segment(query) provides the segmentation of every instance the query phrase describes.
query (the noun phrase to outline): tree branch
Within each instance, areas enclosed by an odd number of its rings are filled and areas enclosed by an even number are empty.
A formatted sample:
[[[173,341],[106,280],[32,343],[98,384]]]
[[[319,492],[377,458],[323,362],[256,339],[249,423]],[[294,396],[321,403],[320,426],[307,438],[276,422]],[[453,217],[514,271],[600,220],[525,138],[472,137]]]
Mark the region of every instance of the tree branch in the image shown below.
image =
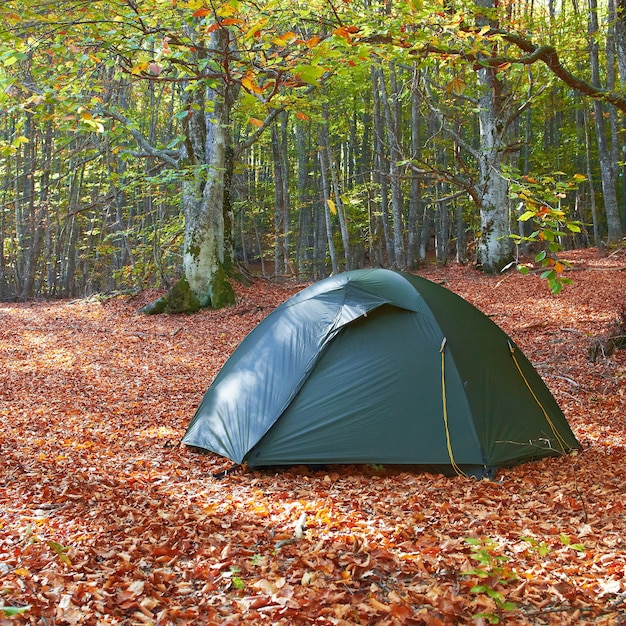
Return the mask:
[[[239,154],[243,151],[251,147],[258,139],[265,130],[270,126],[280,113],[284,111],[286,107],[282,106],[271,110],[261,125],[250,135],[246,141],[240,143],[234,147],[235,155]]]
[[[178,168],[179,164],[180,152],[176,151],[158,149],[151,145],[147,140],[133,125],[132,121],[119,113],[103,108],[98,111],[100,115],[113,119],[125,125],[129,132],[130,132],[141,151],[137,156],[155,157],[160,159],[174,168]]]
[[[523,54],[519,56],[501,55],[501,56],[467,52],[461,49],[430,44],[411,50],[409,54],[420,56],[438,55],[443,56],[454,56],[474,64],[474,70],[483,67],[498,67],[508,64],[516,64],[531,65],[541,61],[558,78],[571,88],[584,95],[601,99],[613,105],[626,114],[626,97],[618,92],[595,87],[585,80],[575,75],[562,64],[558,52],[553,46],[536,44],[524,36],[501,29],[491,29],[484,36],[499,36],[505,41],[517,47]],[[373,35],[359,39],[362,43],[385,44],[394,44],[402,47],[402,43],[395,40],[389,35]]]

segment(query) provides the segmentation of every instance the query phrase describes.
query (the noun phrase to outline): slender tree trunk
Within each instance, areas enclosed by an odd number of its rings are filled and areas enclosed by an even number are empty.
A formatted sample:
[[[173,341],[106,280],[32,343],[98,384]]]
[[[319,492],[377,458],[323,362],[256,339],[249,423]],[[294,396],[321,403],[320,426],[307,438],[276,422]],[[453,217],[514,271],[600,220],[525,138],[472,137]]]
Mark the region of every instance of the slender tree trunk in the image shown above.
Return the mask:
[[[279,132],[279,128],[274,124],[271,131],[271,141],[273,161],[275,201],[274,212],[274,236],[275,240],[274,259],[274,272],[277,277],[289,273],[289,248],[288,243],[289,221],[289,199],[287,175],[287,148],[283,140],[283,133]]]
[[[587,181],[589,186],[591,213],[592,215],[593,239],[594,246],[599,246],[600,242],[599,226],[598,224],[596,204],[596,198],[593,179],[593,172],[591,152],[591,145],[588,126],[588,113],[586,105],[583,110],[584,116],[585,144],[586,158]]]
[[[603,102],[599,99],[594,99],[593,103],[596,134],[599,156],[602,187],[609,242],[617,242],[621,240],[622,232],[616,190],[617,176],[616,163],[613,158],[612,150],[607,135],[606,122],[604,117],[605,109]],[[591,82],[593,87],[601,87],[599,61],[599,47],[594,38],[598,30],[597,0],[588,0],[590,9],[589,18],[590,50]]]
[[[295,131],[296,135],[297,169],[297,192],[298,214],[298,225],[296,253],[296,264],[298,275],[313,276],[314,243],[315,237],[310,185],[311,160],[309,151],[305,123],[296,123]]]
[[[447,263],[448,255],[449,227],[449,218],[446,203],[436,199],[435,202],[435,251],[437,263],[442,265]],[[438,184],[436,195],[439,196],[440,187],[444,188],[440,190],[445,194],[445,186]]]
[[[404,240],[403,200],[401,187],[400,172],[398,164],[402,158],[399,140],[399,122],[397,118],[398,112],[396,107],[391,104],[390,99],[395,103],[398,99],[398,94],[392,91],[391,97],[387,90],[383,72],[379,68],[378,73],[378,84],[380,92],[380,100],[389,148],[389,184],[391,191],[391,212],[393,220],[393,237],[394,261],[393,265],[401,269],[406,268],[406,254]],[[392,89],[396,81],[392,80]]]
[[[616,53],[620,87],[622,91],[626,90],[626,0],[615,0],[613,20],[614,28],[615,50]],[[621,165],[622,179],[622,233],[626,233],[626,208],[624,205],[626,202],[626,162]],[[621,134],[623,135],[626,131],[626,118],[622,113],[621,126]],[[622,155],[626,155],[626,140],[622,138],[621,145]]]
[[[332,219],[330,207],[332,202],[330,182],[328,179],[328,173],[330,170],[329,153],[326,144],[327,125],[321,122],[318,126],[319,144],[320,142],[319,155],[322,191],[328,248],[333,274],[338,273],[339,269],[333,238]]]
[[[418,250],[420,220],[419,216],[422,202],[421,191],[421,182],[416,173],[411,176],[407,226],[407,269],[415,268]],[[421,151],[420,138],[421,107],[419,85],[419,72],[417,64],[414,64],[413,69],[411,100],[411,159],[419,160]]]
[[[321,157],[320,164],[327,170],[322,172],[324,184],[324,194],[327,208],[333,207],[333,211],[338,217],[343,248],[344,252],[345,266],[346,270],[352,269],[348,230],[343,207],[339,178],[335,162],[330,143],[328,128],[328,111],[325,107],[323,110],[324,122],[318,125],[318,131]]]
[[[374,144],[374,182],[380,184],[380,219],[382,223],[383,242],[386,255],[386,265],[391,266],[395,265],[394,248],[392,244],[391,226],[389,220],[388,178],[387,173],[389,169],[385,146],[385,128],[382,98],[379,86],[379,73],[375,68],[371,68],[371,77],[374,102],[373,110]]]

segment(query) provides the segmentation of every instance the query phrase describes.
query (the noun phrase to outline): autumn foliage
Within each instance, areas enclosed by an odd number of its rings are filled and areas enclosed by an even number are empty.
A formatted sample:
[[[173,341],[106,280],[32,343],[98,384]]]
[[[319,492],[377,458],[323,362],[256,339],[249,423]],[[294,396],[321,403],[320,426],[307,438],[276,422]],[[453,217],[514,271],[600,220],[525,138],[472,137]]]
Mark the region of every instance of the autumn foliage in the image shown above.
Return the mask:
[[[180,316],[146,317],[135,312],[155,295],[0,305],[0,413],[2,417],[0,477],[0,624],[430,624],[618,624],[626,621],[626,350],[588,360],[589,343],[610,331],[625,300],[626,278],[624,252],[602,259],[587,251],[566,254],[574,284],[554,297],[537,274],[488,277],[468,268],[429,269],[419,272],[467,298],[506,330],[527,354],[558,399],[583,447],[579,453],[503,470],[494,481],[456,478],[372,466],[244,472],[218,456],[196,454],[177,445],[207,386],[245,333],[302,285],[258,281],[249,287],[237,286],[238,304],[231,309]]]

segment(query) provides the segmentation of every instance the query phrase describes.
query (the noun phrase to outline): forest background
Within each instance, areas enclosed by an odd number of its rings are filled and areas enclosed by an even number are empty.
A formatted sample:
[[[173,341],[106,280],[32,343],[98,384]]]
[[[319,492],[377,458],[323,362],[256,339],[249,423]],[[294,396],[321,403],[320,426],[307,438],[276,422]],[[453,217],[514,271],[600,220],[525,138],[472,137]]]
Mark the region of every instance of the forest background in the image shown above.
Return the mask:
[[[0,11],[0,300],[53,298],[171,286],[182,276],[193,297],[167,303],[170,310],[227,305],[235,298],[226,277],[246,267],[267,276],[312,278],[367,265],[412,269],[425,260],[474,262],[490,273],[517,264],[525,272],[522,251],[541,264],[554,292],[562,288],[565,266],[558,254],[564,248],[620,243],[626,224],[625,126],[626,20],[623,0],[542,2],[412,0],[405,2],[340,1],[134,0],[97,2],[30,0],[3,2]]]

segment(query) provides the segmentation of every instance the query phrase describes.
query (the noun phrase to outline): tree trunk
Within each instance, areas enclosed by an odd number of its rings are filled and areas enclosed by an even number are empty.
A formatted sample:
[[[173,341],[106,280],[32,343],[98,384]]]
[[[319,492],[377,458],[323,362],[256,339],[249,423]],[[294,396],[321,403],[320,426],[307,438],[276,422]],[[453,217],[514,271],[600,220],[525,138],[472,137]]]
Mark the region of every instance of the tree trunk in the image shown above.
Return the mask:
[[[349,239],[349,234],[341,194],[341,188],[334,156],[330,143],[329,131],[328,108],[324,105],[322,113],[324,122],[319,125],[319,134],[320,150],[325,151],[326,155],[324,161],[327,165],[330,176],[329,185],[330,189],[327,198],[332,200],[334,208],[334,212],[338,218],[343,248],[344,249],[345,269],[348,270],[352,269],[352,263]]]
[[[329,201],[331,198],[330,184],[328,178],[328,173],[330,169],[329,156],[329,152],[326,145],[325,135],[327,134],[327,127],[325,123],[318,124],[318,133],[320,145],[319,150],[319,155],[323,202],[329,255],[331,262],[332,271],[335,275],[339,270],[333,237],[332,220]]]
[[[183,250],[183,275],[179,282],[163,297],[143,308],[143,312],[151,314],[166,312],[193,312],[206,307],[219,308],[234,304],[236,296],[228,279],[226,269],[233,259],[227,258],[225,242],[231,238],[225,227],[225,179],[230,178],[226,170],[233,162],[227,158],[230,145],[230,118],[237,94],[236,87],[222,84],[218,90],[209,84],[201,84],[191,93],[185,125],[187,157],[194,174],[183,182],[182,203],[185,219],[185,236]],[[222,51],[222,58],[227,58],[228,38],[225,31],[218,29],[211,33],[208,49]]]
[[[403,202],[399,168],[398,164],[402,158],[398,135],[399,120],[397,118],[397,108],[391,106],[390,99],[386,86],[383,72],[379,68],[378,75],[379,96],[389,147],[389,183],[391,191],[391,212],[393,220],[393,231],[392,235],[393,245],[393,265],[401,269],[406,268],[406,255],[404,239]],[[392,90],[391,97],[395,102],[399,97],[395,90],[395,79],[392,68]]]
[[[607,135],[606,122],[604,116],[605,108],[601,99],[594,99],[593,103],[597,144],[599,155],[601,178],[609,242],[617,242],[621,240],[622,232],[616,191],[617,175],[616,163],[613,158],[612,152]],[[598,30],[597,4],[596,0],[589,0],[589,10],[590,58],[592,87],[600,88],[599,52],[598,45],[594,38]]]
[[[372,66],[371,75],[373,98],[373,106],[374,146],[373,150],[374,154],[374,183],[380,183],[380,219],[382,223],[383,244],[386,255],[386,265],[391,266],[395,265],[394,250],[392,244],[391,227],[389,221],[388,186],[388,161],[384,142],[385,132],[383,106],[381,92],[379,88],[379,72]],[[378,227],[376,231],[381,232]]]
[[[480,197],[481,235],[478,246],[478,262],[485,273],[497,273],[513,259],[512,241],[510,235],[508,204],[508,184],[501,174],[501,167],[504,162],[504,115],[502,109],[502,85],[495,70],[489,66],[478,70],[478,76],[480,89],[479,104],[480,145],[479,154],[479,179],[478,186]],[[487,8],[494,8],[494,0],[480,0],[476,3]]]
[[[407,230],[407,268],[412,269],[415,267],[418,250],[419,234],[419,214],[422,203],[421,190],[421,182],[416,173],[411,176]],[[421,119],[420,106],[420,95],[418,83],[419,79],[419,72],[417,64],[414,64],[413,69],[411,100],[411,159],[419,160],[421,151],[420,132],[419,133]]]
[[[313,266],[315,246],[314,216],[312,209],[310,186],[310,180],[311,162],[306,133],[304,124],[300,122],[295,125],[297,156],[297,193],[298,215],[298,227],[296,253],[296,264],[298,275],[308,276],[314,275]]]
[[[623,92],[626,88],[626,0],[616,0],[615,7],[614,32],[620,88]],[[622,164],[622,191],[623,197],[626,197],[626,164]],[[622,233],[626,233],[626,208],[622,207]],[[622,114],[622,134],[626,129],[626,121]],[[622,141],[622,151],[626,153],[626,141]]]
[[[287,174],[287,148],[284,138],[284,133],[280,131],[276,123],[271,128],[271,142],[273,162],[275,203],[274,212],[274,236],[275,240],[274,259],[274,276],[280,276],[290,273],[289,247],[288,243],[289,223],[289,198]],[[283,113],[282,118],[283,124],[286,120]]]

